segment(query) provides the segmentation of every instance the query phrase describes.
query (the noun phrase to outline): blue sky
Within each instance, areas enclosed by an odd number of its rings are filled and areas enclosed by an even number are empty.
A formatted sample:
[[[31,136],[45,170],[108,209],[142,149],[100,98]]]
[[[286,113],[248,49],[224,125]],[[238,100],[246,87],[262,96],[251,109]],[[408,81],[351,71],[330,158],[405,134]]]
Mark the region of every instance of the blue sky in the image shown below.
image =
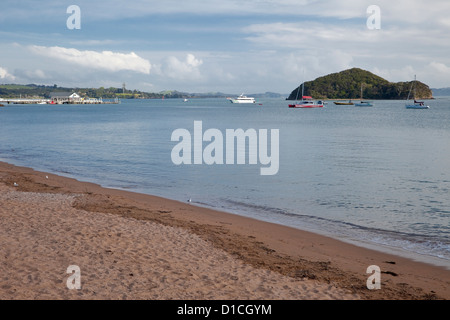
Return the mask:
[[[267,91],[288,93],[304,81],[312,80],[320,76],[354,67],[366,69],[392,81],[409,81],[417,74],[418,79],[436,88],[450,87],[450,0],[421,1],[417,0],[377,1],[354,0],[340,1],[298,0],[188,0],[180,1],[122,0],[18,1],[2,0],[0,4],[0,83],[29,83],[81,87],[121,87],[125,81],[127,88],[153,92],[172,90],[192,92],[258,93]],[[366,23],[369,16],[366,9],[371,5],[377,5],[381,11],[381,30],[369,30]],[[68,30],[66,22],[71,15],[66,12],[69,5],[77,5],[81,11],[81,30]]]

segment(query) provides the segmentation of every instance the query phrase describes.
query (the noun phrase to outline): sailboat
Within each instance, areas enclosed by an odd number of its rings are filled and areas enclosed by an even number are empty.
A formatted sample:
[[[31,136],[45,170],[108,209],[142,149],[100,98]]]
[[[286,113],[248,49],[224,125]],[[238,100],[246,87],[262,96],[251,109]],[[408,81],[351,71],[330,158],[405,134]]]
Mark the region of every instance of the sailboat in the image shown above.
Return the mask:
[[[301,85],[302,89],[302,100],[298,101],[298,97],[300,89],[300,86],[298,89],[296,98],[297,102],[293,104],[289,104],[289,108],[323,108],[324,106],[324,102],[322,101],[316,101],[310,96],[304,96],[304,83]]]
[[[430,107],[426,105],[425,104],[425,103],[420,101],[416,101],[416,97],[415,99],[416,93],[416,89],[415,85],[417,80],[416,79],[416,75],[413,83],[412,83],[408,96],[407,100],[411,99],[410,98],[411,92],[414,87],[414,100],[413,104],[408,104],[407,102],[406,107],[408,109],[429,109]]]
[[[361,84],[361,102],[359,103],[355,103],[355,106],[360,107],[372,107],[373,105],[372,103],[367,101],[363,101],[363,84]]]

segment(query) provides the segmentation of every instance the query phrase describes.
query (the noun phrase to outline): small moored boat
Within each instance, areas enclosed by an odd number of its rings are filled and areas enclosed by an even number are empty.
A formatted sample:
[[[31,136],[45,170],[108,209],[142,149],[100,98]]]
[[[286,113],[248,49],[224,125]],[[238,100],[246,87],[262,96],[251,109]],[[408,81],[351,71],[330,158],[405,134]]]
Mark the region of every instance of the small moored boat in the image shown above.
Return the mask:
[[[366,101],[362,101],[358,103],[355,103],[355,106],[360,107],[371,107],[374,105],[370,102]]]
[[[294,104],[290,104],[289,107],[290,108],[320,108],[324,107],[324,105],[323,101],[317,101],[313,100],[313,98],[309,96],[303,96],[302,99]]]
[[[355,106],[360,107],[372,107],[373,105],[372,103],[368,101],[364,101],[363,98],[363,83],[361,86],[361,101],[359,103],[355,103]]]
[[[430,107],[426,105],[425,104],[424,102],[420,101],[416,101],[416,90],[415,85],[417,80],[416,79],[416,75],[415,78],[411,86],[408,96],[407,100],[409,100],[412,89],[414,88],[414,102],[409,104],[407,103],[405,107],[408,109],[430,109]]]
[[[350,100],[347,102],[334,102],[335,105],[354,105],[354,103]]]
[[[408,109],[430,109],[430,107],[423,102],[414,100],[414,103],[412,104],[407,104],[406,107]]]
[[[298,101],[293,104],[289,104],[289,108],[323,108],[324,106],[324,102],[322,101],[316,101],[310,96],[304,96],[304,83],[301,85],[302,89],[302,100]],[[300,92],[300,88],[299,86],[297,93],[296,101],[297,100],[298,100],[299,90]]]

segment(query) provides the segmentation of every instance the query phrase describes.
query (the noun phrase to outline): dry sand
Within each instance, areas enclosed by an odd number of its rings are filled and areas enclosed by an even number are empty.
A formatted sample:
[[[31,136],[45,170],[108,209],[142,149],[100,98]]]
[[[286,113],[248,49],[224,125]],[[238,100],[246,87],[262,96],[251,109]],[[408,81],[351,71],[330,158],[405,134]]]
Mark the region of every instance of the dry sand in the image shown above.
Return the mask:
[[[97,185],[28,169],[0,162],[0,300],[29,299],[74,299],[231,300],[284,300],[369,299],[448,299],[450,295],[450,270],[362,248],[308,232],[147,195],[103,188]],[[368,290],[366,268],[371,265],[379,265],[382,271],[381,290]],[[67,289],[67,267],[77,265],[81,271],[81,290]]]

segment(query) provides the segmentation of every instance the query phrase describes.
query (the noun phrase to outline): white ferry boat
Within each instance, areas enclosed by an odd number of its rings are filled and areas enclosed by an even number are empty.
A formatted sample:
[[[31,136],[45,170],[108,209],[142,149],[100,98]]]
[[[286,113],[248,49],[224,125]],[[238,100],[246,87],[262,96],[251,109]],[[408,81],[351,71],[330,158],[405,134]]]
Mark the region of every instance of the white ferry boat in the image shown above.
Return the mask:
[[[241,95],[235,98],[236,99],[228,98],[229,99],[231,103],[235,103],[246,104],[256,103],[255,98],[251,97],[248,97],[243,94],[241,94]]]

